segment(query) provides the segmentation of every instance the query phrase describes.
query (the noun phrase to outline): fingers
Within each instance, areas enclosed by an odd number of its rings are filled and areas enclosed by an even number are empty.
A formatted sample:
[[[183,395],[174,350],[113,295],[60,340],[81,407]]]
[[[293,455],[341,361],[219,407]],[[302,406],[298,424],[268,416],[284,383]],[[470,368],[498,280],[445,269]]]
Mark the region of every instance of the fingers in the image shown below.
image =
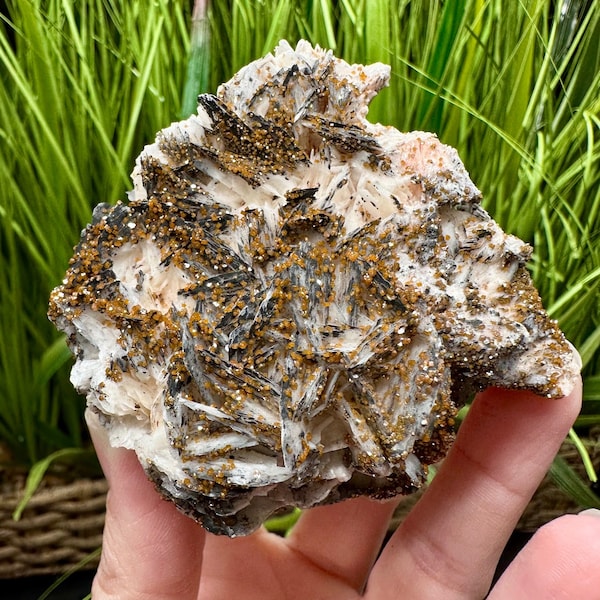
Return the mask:
[[[91,434],[101,463],[109,482],[109,490],[101,560],[92,588],[93,600],[140,600],[152,598],[190,600],[197,598],[204,537],[203,530],[191,520],[178,512],[172,504],[161,499],[144,473],[134,453],[123,449],[115,449],[110,447],[104,430],[92,415],[86,415]]]
[[[514,526],[547,469],[580,408],[581,388],[579,384],[577,389],[569,396],[559,400],[548,400],[529,393],[492,389],[480,394],[470,411],[448,456],[429,489],[393,537],[375,566],[367,590],[367,597],[380,600],[389,597],[389,589],[402,590],[408,597],[453,599],[482,598],[486,594],[499,556]]]
[[[304,513],[292,531],[287,540],[289,547],[307,557],[325,571],[346,582],[357,590],[361,590],[379,551],[394,509],[398,505],[398,500],[382,502],[374,501],[367,498],[357,498],[336,504],[314,508]]]
[[[397,501],[377,502],[362,497],[336,504],[307,510],[287,538],[283,539],[261,529],[249,536],[236,539],[207,535],[201,587],[202,597],[214,599],[231,598],[231,589],[245,589],[244,598],[313,598],[317,588],[330,597],[352,598],[351,592],[361,590],[379,549],[389,521]]]
[[[208,600],[228,600],[240,598],[247,600],[315,599],[320,598],[352,600],[358,600],[359,594],[335,574],[328,573],[318,564],[289,546],[286,540],[261,528],[249,536],[232,539],[207,534],[200,598]]]
[[[515,600],[535,598],[576,598],[580,600],[593,600],[600,597],[600,572],[597,567],[600,554],[600,512],[596,511],[595,515],[584,512],[579,515],[564,516],[546,525],[540,529],[507,569],[490,594],[488,600]]]

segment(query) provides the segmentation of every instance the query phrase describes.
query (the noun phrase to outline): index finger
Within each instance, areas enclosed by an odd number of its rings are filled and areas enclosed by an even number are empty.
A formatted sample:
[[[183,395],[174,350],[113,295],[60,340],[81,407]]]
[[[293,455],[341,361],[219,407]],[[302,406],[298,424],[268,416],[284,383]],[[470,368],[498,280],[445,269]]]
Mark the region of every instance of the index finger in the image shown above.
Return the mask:
[[[94,416],[88,412],[86,418],[98,455],[109,484],[106,518],[100,564],[93,583],[92,593],[94,600],[160,598],[164,600],[193,600],[197,598],[205,534],[201,527],[178,511],[173,504],[162,499],[156,492],[153,485],[148,479],[133,451],[110,447],[105,431]]]
[[[367,598],[385,598],[385,590],[394,589],[403,591],[408,597],[458,599],[482,598],[487,593],[498,559],[518,519],[537,487],[579,411],[581,403],[581,384],[579,380],[570,396],[557,400],[542,398],[528,392],[491,389],[480,394],[475,401],[446,460],[427,492],[394,535],[373,570],[367,590]]]

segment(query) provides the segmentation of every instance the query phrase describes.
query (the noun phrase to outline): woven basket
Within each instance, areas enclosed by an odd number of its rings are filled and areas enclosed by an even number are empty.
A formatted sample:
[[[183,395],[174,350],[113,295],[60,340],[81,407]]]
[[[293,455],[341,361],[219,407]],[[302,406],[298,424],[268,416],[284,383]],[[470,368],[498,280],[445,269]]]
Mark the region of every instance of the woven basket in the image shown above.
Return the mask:
[[[19,521],[14,521],[12,515],[22,496],[22,484],[14,485],[0,493],[0,579],[47,574],[61,574],[75,568],[96,568],[99,558],[93,554],[101,546],[107,487],[105,479],[85,479],[69,482],[47,478],[28,504]]]

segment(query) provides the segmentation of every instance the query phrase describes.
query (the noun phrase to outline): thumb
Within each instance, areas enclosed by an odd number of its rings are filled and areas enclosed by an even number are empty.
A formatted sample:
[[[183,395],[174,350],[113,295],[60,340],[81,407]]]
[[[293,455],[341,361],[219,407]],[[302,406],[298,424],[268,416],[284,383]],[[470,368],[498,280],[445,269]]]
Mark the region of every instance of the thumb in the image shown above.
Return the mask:
[[[106,516],[101,559],[92,588],[92,595],[95,600],[159,598],[163,599],[192,600],[197,598],[204,539],[204,530],[190,519],[179,512],[174,505],[161,499],[146,476],[134,452],[120,448],[111,448],[106,432],[95,415],[88,411],[86,417],[91,436],[109,485]]]

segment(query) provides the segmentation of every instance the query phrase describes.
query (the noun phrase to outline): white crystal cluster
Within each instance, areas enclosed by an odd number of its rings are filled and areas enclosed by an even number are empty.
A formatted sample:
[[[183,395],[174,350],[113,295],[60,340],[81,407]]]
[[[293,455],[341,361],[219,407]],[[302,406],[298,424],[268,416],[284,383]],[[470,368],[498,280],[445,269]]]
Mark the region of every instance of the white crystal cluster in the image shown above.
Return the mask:
[[[164,129],[140,155],[133,175],[135,187],[127,204],[99,205],[77,248],[64,281],[51,295],[50,317],[67,335],[76,359],[71,378],[106,427],[113,445],[133,448],[159,491],[212,532],[237,535],[253,532],[271,513],[289,506],[307,507],[363,494],[379,498],[414,491],[424,482],[427,466],[443,457],[452,441],[455,409],[474,391],[491,385],[529,390],[556,398],[568,392],[581,365],[577,354],[545,312],[525,268],[531,248],[503,231],[480,206],[480,196],[455,152],[425,132],[405,133],[366,121],[367,104],[388,79],[389,67],[350,65],[303,41],[294,49],[282,41],[274,54],[248,65],[213,95],[200,96],[198,114]]]

